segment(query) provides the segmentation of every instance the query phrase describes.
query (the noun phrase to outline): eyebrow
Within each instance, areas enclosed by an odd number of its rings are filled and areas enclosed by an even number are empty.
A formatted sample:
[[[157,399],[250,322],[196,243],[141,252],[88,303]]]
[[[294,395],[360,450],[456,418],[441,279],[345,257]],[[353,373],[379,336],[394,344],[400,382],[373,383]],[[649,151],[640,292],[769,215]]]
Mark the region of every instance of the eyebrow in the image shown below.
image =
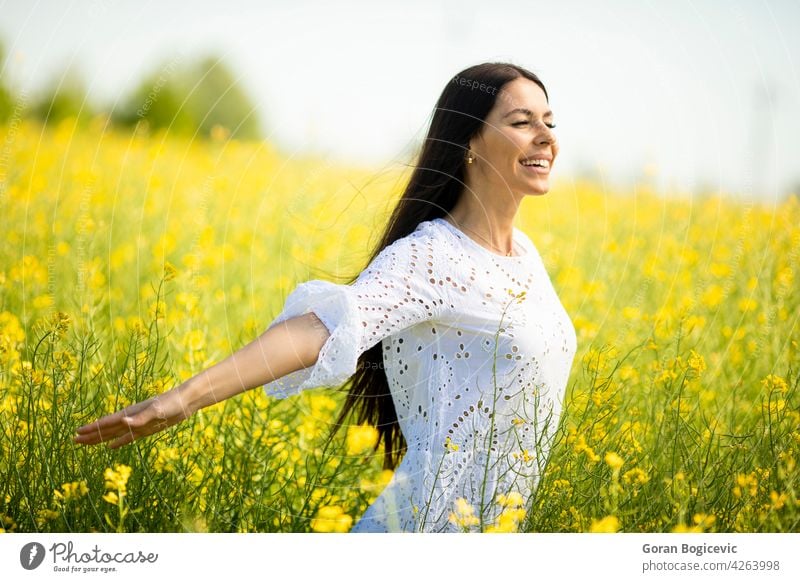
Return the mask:
[[[516,108],[504,114],[503,119],[516,112],[522,113],[530,116],[534,113],[530,109],[524,108]],[[542,117],[544,118],[553,116],[553,111],[549,110],[544,113]]]

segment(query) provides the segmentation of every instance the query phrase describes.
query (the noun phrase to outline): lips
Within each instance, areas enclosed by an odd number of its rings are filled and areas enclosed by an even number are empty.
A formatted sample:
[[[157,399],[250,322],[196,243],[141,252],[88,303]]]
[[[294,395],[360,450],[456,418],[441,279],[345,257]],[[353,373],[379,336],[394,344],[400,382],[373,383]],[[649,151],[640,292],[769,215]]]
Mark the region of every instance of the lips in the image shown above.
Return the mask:
[[[552,162],[552,156],[548,154],[532,154],[532,155],[521,158],[520,161],[533,160],[547,160],[548,162]]]
[[[545,175],[549,174],[552,157],[543,154],[522,158],[519,162],[527,172],[540,175]],[[538,161],[536,165],[530,163]]]
[[[523,165],[521,162],[520,164],[524,169],[524,171],[540,175],[548,175],[550,171],[550,167],[529,166]]]

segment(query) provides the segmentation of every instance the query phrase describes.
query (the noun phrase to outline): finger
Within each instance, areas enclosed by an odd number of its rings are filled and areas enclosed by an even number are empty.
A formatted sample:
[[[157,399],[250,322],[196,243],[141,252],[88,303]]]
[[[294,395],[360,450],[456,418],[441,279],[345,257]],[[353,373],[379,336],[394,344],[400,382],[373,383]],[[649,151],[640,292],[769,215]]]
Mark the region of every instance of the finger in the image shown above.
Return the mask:
[[[115,413],[103,417],[91,423],[79,427],[75,430],[80,434],[92,434],[99,433],[115,426],[119,424],[122,419],[130,414],[125,408]]]
[[[124,434],[127,434],[128,430],[118,430],[111,432],[103,432],[102,434],[86,435],[81,435],[73,437],[73,441],[78,444],[91,445],[110,440]]]
[[[148,399],[128,406],[114,413],[104,416],[93,422],[80,426],[75,430],[80,434],[91,433],[110,428],[117,424],[126,416],[133,417],[139,412],[146,408],[152,403],[152,399]]]
[[[129,427],[127,433],[122,436],[113,442],[109,444],[109,448],[115,449],[130,443],[137,439],[150,435],[169,426],[169,421],[165,419],[152,418],[148,420],[141,416],[140,417],[127,419]]]
[[[107,424],[107,417],[103,417],[91,423],[81,426],[76,429],[76,433],[83,434],[94,432],[103,429],[101,428]]]
[[[140,436],[142,435],[135,434],[132,430],[120,438],[114,441],[109,443],[108,448],[112,449],[116,449],[120,447],[130,443]]]
[[[130,417],[125,417],[126,425],[125,431],[114,436],[115,440],[113,442],[109,442],[109,448],[115,449],[130,443],[144,435],[133,425],[138,419]]]
[[[74,442],[82,444],[94,444],[112,439],[127,433],[131,430],[130,425],[134,418],[129,417],[122,417],[115,425],[104,428],[99,428],[93,432],[80,434],[73,438]]]

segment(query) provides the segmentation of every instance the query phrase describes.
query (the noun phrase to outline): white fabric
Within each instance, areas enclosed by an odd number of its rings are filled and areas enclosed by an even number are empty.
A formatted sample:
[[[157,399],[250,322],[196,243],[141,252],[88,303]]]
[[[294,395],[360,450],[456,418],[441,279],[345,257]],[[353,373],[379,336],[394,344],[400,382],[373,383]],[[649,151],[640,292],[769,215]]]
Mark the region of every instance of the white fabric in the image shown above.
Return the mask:
[[[389,484],[353,527],[351,532],[438,532],[459,531],[448,519],[458,497],[466,497],[487,525],[493,523],[500,510],[495,495],[519,491],[527,505],[545,466],[562,410],[562,402],[576,349],[576,332],[554,289],[537,250],[526,234],[514,227],[515,256],[504,257],[485,248],[441,217],[420,223],[414,232],[384,248],[352,285],[338,285],[317,279],[301,284],[287,297],[284,310],[271,325],[313,310],[331,332],[315,364],[264,385],[265,393],[281,399],[311,387],[339,387],[356,371],[357,359],[363,351],[382,341],[383,360],[400,426],[409,448]],[[456,452],[445,447],[447,436],[459,448]],[[514,299],[509,293],[527,292],[522,299]]]

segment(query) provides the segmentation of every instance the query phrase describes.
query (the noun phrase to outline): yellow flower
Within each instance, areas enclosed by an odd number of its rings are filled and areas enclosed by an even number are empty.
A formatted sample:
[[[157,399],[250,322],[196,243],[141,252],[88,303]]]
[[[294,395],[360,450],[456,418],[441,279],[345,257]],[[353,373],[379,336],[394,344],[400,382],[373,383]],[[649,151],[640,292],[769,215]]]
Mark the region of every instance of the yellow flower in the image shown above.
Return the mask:
[[[671,533],[704,533],[715,521],[715,516],[702,513],[698,513],[693,516],[693,525],[688,525],[681,522],[672,528]]]
[[[563,479],[557,479],[552,482],[552,488],[554,492],[558,493],[562,491],[568,494],[572,491],[572,487],[569,480]]]
[[[621,380],[637,379],[639,375],[635,367],[627,364],[620,368],[619,376]]]
[[[115,469],[107,468],[104,473],[105,483],[105,488],[118,491],[121,497],[124,497],[126,493],[126,487],[128,479],[132,471],[130,467],[122,464],[116,464],[114,468]]]
[[[113,505],[117,504],[119,500],[119,498],[115,492],[113,491],[109,491],[101,498],[104,500]]]
[[[504,507],[518,507],[522,505],[524,501],[522,495],[518,492],[514,491],[509,493],[508,495],[502,493],[498,495],[497,500],[498,504]]]
[[[737,498],[741,497],[743,491],[747,491],[751,497],[757,495],[758,481],[753,471],[749,474],[743,474],[741,473],[736,475],[735,480],[736,485],[733,489],[733,493]]]
[[[161,473],[165,471],[174,472],[176,463],[181,459],[178,449],[174,447],[167,447],[169,448],[159,449],[157,458],[154,462],[154,468],[156,472]]]
[[[516,299],[520,302],[521,302],[525,299],[526,295],[526,291],[524,290],[515,293],[512,289],[508,288],[507,291],[510,296]]]
[[[360,479],[359,486],[362,490],[373,492],[371,491],[381,490],[386,487],[391,480],[394,474],[394,471],[389,469],[383,469],[374,482],[365,478]]]
[[[520,508],[521,509],[505,509],[498,517],[495,524],[491,525],[486,528],[486,533],[513,533],[518,531],[520,521],[525,518],[525,510]]]
[[[586,443],[584,435],[580,434],[578,437],[578,442],[575,444],[574,449],[576,454],[579,454],[584,451],[591,462],[597,462],[600,458],[590,446]]]
[[[638,468],[634,468],[629,470],[623,474],[623,481],[627,484],[643,484],[649,481],[649,477],[642,469]]]
[[[688,331],[701,330],[703,329],[706,323],[706,318],[702,316],[694,315],[694,314],[687,317],[686,322],[686,327]]]
[[[54,498],[68,502],[80,498],[88,493],[88,489],[86,480],[82,480],[80,481],[70,482],[62,485],[62,491],[54,490]]]
[[[175,300],[177,305],[183,307],[186,311],[191,312],[195,310],[198,306],[199,302],[199,296],[196,294],[188,292],[179,292],[176,296]]]
[[[164,266],[164,281],[170,281],[174,280],[177,274],[177,270],[170,262],[166,262]]]
[[[702,533],[703,529],[698,526],[689,526],[683,523],[680,523],[671,529],[671,533]]]
[[[704,530],[711,526],[715,522],[716,518],[713,514],[709,515],[702,513],[698,513],[693,516],[693,522],[699,527]]]
[[[63,312],[58,311],[51,316],[51,321],[52,329],[57,337],[62,337],[66,334],[70,327],[71,319],[69,315]]]
[[[624,463],[624,461],[617,453],[609,451],[606,454],[604,458],[605,462],[614,470],[619,470]]]
[[[452,442],[450,436],[447,436],[445,442],[445,446],[448,450],[453,451],[458,451],[460,446]]]
[[[776,276],[774,283],[776,287],[781,288],[788,289],[792,285],[794,273],[792,267],[786,266],[780,270]]]
[[[614,360],[618,355],[618,349],[611,345],[608,349],[602,350],[591,348],[583,357],[583,362],[589,372],[595,373],[601,373],[609,367],[612,360]]]
[[[618,531],[620,526],[618,518],[616,516],[610,515],[598,520],[593,519],[590,528],[590,533],[614,533]]]
[[[55,519],[59,517],[60,513],[56,511],[49,509],[41,509],[37,511],[36,518],[37,525],[42,526],[47,522]]]
[[[450,522],[462,528],[468,528],[479,523],[479,518],[474,515],[474,509],[467,499],[459,496],[454,503],[455,507],[455,511],[450,513],[449,518]]]
[[[661,370],[660,374],[655,377],[654,381],[658,383],[664,383],[677,378],[678,374],[674,369],[670,368],[665,368]]]
[[[338,505],[322,506],[317,511],[316,517],[312,520],[311,527],[313,531],[321,533],[344,533],[350,530],[352,523],[352,517],[344,512],[342,507]]]
[[[691,369],[698,377],[706,368],[706,364],[703,357],[699,354],[693,349],[691,349],[687,364],[689,369]]]
[[[738,307],[742,312],[746,312],[754,310],[758,304],[754,299],[750,298],[742,298],[738,303]]]
[[[303,417],[302,422],[296,429],[301,437],[301,444],[314,440],[323,434],[323,428],[322,424],[318,419],[318,418],[312,415],[307,415]],[[348,443],[349,441],[349,434],[348,436]]]
[[[534,457],[530,455],[528,450],[526,449],[522,449],[522,454],[523,460],[526,464],[527,463],[531,462],[534,458]],[[512,455],[515,460],[516,459],[520,457],[520,453],[513,453]]]
[[[509,522],[514,523],[516,527],[522,519],[524,519],[526,512],[524,508],[508,508],[503,511],[499,517],[499,522],[502,527],[502,523]]]
[[[188,332],[184,337],[184,343],[187,349],[193,351],[198,351],[204,349],[206,344],[205,339],[205,334],[200,330],[196,329]]]
[[[762,403],[762,409],[766,412],[771,415],[776,415],[780,412],[785,409],[786,405],[786,401],[783,399],[771,399],[770,401]]]
[[[773,510],[778,510],[784,507],[785,503],[787,500],[787,493],[778,493],[773,490],[770,493],[771,506]]]
[[[722,263],[712,262],[709,268],[710,273],[717,278],[723,278],[731,273],[731,269],[728,264]]]
[[[720,285],[712,284],[706,290],[703,294],[701,300],[706,307],[713,308],[717,307],[723,300],[725,296],[723,288]]]
[[[370,424],[365,423],[359,426],[352,426],[348,427],[347,437],[346,441],[348,454],[353,455],[358,455],[373,449],[377,444],[379,436],[378,430]]]
[[[474,509],[467,499],[462,497],[460,497],[455,500],[455,507],[457,512],[463,515],[470,515],[474,513]]]
[[[336,410],[338,404],[331,397],[323,394],[314,394],[309,396],[309,403],[311,414],[312,416],[321,420],[331,416],[332,412]]]
[[[788,386],[785,380],[781,376],[770,374],[761,382],[766,392],[770,392],[773,390],[778,390],[784,393],[788,391]]]
[[[0,533],[12,532],[17,528],[17,524],[13,518],[0,512]],[[6,499],[11,499],[8,495]]]

